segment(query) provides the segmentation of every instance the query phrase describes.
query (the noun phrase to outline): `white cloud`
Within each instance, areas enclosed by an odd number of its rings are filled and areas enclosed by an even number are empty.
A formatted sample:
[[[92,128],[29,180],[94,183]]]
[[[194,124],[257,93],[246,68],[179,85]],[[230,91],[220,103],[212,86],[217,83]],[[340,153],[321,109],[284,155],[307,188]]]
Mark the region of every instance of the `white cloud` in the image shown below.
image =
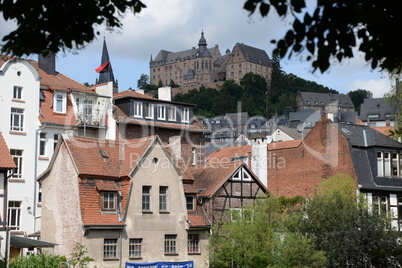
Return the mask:
[[[386,92],[387,93],[391,88],[391,84],[389,79],[387,78],[382,78],[384,79],[372,80],[374,79],[362,80],[356,80],[348,84],[347,87],[348,91],[350,91],[358,89],[363,89],[368,90],[372,92],[374,98],[382,98]]]

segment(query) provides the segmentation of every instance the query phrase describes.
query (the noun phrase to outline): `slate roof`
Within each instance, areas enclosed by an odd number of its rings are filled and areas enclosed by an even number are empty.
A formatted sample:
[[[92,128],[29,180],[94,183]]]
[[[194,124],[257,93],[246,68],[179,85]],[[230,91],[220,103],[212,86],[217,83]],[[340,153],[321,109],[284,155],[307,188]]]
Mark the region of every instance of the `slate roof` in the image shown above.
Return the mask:
[[[375,146],[395,148],[402,148],[402,144],[395,140],[390,138],[378,131],[374,129],[367,126],[359,125],[355,125],[339,123],[333,123],[340,131],[350,142],[352,146],[366,147]]]
[[[345,94],[324,93],[306,92],[299,92],[299,94],[304,105],[318,106],[316,107],[323,106],[321,107],[327,106],[330,102],[334,100],[338,100],[338,105],[342,108],[354,108],[354,106],[349,96]],[[315,101],[318,101],[318,104],[315,104]],[[310,101],[310,104],[307,103],[307,101]]]
[[[303,128],[303,131],[299,131],[298,129],[294,128],[292,128],[284,126],[278,126],[277,129],[278,129],[285,133],[295,140],[302,139],[307,136],[307,134],[312,130],[308,128]]]
[[[0,169],[9,169],[16,168],[16,166],[14,161],[12,157],[5,141],[1,132],[0,133]]]
[[[383,98],[372,98],[370,99],[365,99],[363,103],[361,105],[359,118],[363,121],[367,121],[368,119],[368,115],[378,115],[378,118],[370,118],[369,121],[377,121],[394,120],[393,116],[396,112],[396,108],[394,107],[388,102]]]
[[[272,67],[272,63],[271,60],[268,55],[264,50],[260,49],[240,43],[236,43],[235,47],[237,46],[245,57],[247,61],[253,63],[269,67]]]

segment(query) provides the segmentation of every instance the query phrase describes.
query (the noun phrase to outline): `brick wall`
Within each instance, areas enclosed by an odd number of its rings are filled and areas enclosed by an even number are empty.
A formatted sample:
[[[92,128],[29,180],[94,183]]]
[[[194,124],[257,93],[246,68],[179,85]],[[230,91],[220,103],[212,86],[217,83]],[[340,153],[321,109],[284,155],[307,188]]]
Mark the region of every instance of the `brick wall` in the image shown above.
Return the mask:
[[[309,197],[313,196],[319,183],[330,177],[341,173],[348,174],[356,180],[356,177],[348,142],[345,136],[339,132],[335,126],[324,117],[317,123],[315,128],[309,133],[299,147],[287,149],[268,151],[268,157],[269,161],[268,168],[268,189],[272,195],[292,197],[298,195]]]

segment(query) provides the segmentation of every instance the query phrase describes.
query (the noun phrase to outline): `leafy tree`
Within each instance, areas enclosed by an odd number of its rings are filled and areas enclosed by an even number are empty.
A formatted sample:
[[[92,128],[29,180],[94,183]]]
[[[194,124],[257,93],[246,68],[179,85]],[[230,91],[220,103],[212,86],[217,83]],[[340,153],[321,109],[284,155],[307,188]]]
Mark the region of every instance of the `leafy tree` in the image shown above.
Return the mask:
[[[362,89],[358,89],[354,91],[351,91],[347,93],[351,100],[355,108],[359,113],[360,111],[360,107],[361,105],[364,101],[364,99],[372,98],[373,94],[372,92],[367,90]]]
[[[294,225],[315,242],[315,249],[325,251],[327,257],[329,261],[329,267],[398,267],[398,259],[401,255],[401,247],[398,243],[397,240],[400,235],[398,231],[392,231],[389,221],[375,209],[370,210],[363,196],[356,197],[356,184],[349,176],[340,174],[323,182],[317,192],[317,194],[311,201],[306,204],[305,217],[303,217],[301,223]]]
[[[376,0],[371,1],[361,0],[352,1],[336,0],[318,0],[312,12],[307,8],[305,0],[288,1],[284,0],[245,0],[244,8],[252,14],[258,9],[262,16],[266,16],[274,8],[280,17],[293,16],[294,20],[291,28],[282,39],[271,41],[277,44],[276,50],[283,59],[287,54],[290,58],[294,53],[307,52],[307,60],[312,61],[312,67],[323,72],[329,68],[331,59],[335,58],[340,62],[345,59],[354,57],[353,50],[355,48],[365,54],[365,61],[370,62],[373,69],[378,66],[391,72],[396,70],[400,73],[402,65],[402,51],[396,41],[394,32],[402,23],[402,19],[399,14],[402,9],[402,2],[397,0],[388,1]]]
[[[172,88],[177,88],[181,86],[177,84],[176,84],[173,79],[170,79],[169,87],[170,86]]]
[[[144,90],[148,89],[149,83],[150,80],[148,75],[144,74],[141,74],[140,78],[137,81],[137,88],[140,89],[144,89]]]
[[[40,54],[49,50],[55,52],[66,49],[79,49],[94,40],[100,33],[94,31],[94,27],[102,24],[110,28],[121,28],[122,24],[120,20],[122,15],[128,10],[137,13],[146,7],[140,0],[112,0],[108,1],[98,0],[72,1],[69,0],[51,1],[40,0],[27,2],[23,0],[4,0],[0,2],[0,11],[6,21],[10,20],[15,21],[17,25],[17,29],[5,36],[2,41],[6,43],[1,48],[1,53],[9,54],[17,56],[21,56],[25,54]]]
[[[160,87],[164,87],[163,83],[161,79],[159,79],[157,87],[160,88]]]
[[[235,220],[214,225],[212,234],[210,238],[210,245],[211,267],[323,267],[326,263],[326,259],[323,252],[314,249],[312,239],[306,239],[300,232],[290,232],[286,227],[286,222],[288,218],[283,206],[284,202],[273,197],[262,198],[254,207],[247,208],[238,213],[232,210],[229,216]]]
[[[400,75],[390,74],[391,79],[395,80],[395,84],[392,86],[391,90],[384,95],[386,101],[396,108],[395,118],[394,127],[395,125],[395,130],[389,131],[392,133],[388,136],[395,138],[397,138],[400,140],[402,137],[402,109],[400,108],[402,105],[402,85],[400,82]]]

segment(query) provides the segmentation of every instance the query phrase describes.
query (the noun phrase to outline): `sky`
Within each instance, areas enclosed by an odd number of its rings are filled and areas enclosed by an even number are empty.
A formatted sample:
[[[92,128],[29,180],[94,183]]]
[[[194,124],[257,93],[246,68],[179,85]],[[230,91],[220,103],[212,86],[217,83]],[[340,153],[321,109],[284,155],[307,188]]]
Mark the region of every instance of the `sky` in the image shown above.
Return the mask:
[[[218,45],[222,56],[227,49],[232,50],[236,43],[243,43],[266,51],[270,57],[274,48],[270,40],[282,38],[290,27],[291,20],[278,18],[274,12],[270,12],[269,16],[263,18],[257,12],[251,16],[243,7],[246,0],[142,0],[147,7],[138,14],[126,13],[122,20],[123,28],[111,31],[102,26],[96,28],[100,33],[96,40],[87,45],[81,50],[63,52],[57,53],[56,70],[61,73],[79,82],[93,84],[98,76],[94,69],[101,64],[103,40],[106,40],[110,58],[115,77],[118,81],[120,92],[129,88],[137,89],[137,81],[143,73],[149,75],[149,62],[152,55],[154,59],[160,50],[176,52],[197,47],[202,30],[209,47]],[[303,61],[300,55],[296,55],[290,59],[281,59],[282,70],[307,80],[312,81],[343,93],[359,89],[371,90],[373,97],[382,97],[391,87],[389,77],[378,70],[371,70],[369,63],[364,61],[364,56],[357,53],[354,59],[335,63],[323,74],[318,70],[312,74],[311,62]],[[13,23],[5,22],[1,15],[0,22],[0,40],[15,27]],[[37,55],[26,57],[37,61]]]

